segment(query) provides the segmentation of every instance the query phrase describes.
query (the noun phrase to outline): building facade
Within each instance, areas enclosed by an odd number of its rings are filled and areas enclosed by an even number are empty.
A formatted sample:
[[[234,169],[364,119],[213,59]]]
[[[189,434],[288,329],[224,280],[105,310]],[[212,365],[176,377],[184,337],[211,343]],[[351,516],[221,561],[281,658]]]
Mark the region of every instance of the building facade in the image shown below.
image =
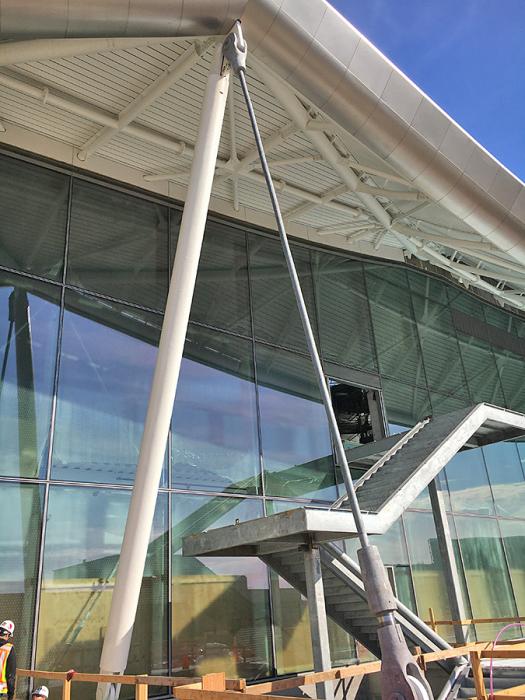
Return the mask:
[[[0,277],[0,415],[1,566],[0,613],[16,622],[20,666],[97,671],[140,442],[182,209],[178,202],[7,148],[0,155]],[[183,558],[180,545],[184,535],[302,505],[326,508],[339,495],[340,475],[334,463],[329,433],[278,240],[272,231],[210,213],[207,227],[128,668],[129,672],[189,675],[215,670],[254,679],[312,668],[307,611],[301,596],[255,558]],[[525,318],[436,271],[296,240],[292,247],[328,379],[366,391],[387,434],[427,417],[484,401],[525,413]],[[467,610],[473,618],[525,616],[525,445],[512,441],[458,454],[440,477]],[[376,538],[399,599],[423,618],[451,619],[429,496],[425,491],[386,535]],[[367,653],[333,625],[330,630],[333,663],[349,663]],[[478,639],[492,639],[501,625],[484,623],[470,630]],[[440,627],[440,633],[452,640],[452,628]],[[345,547],[355,554],[354,540]]]

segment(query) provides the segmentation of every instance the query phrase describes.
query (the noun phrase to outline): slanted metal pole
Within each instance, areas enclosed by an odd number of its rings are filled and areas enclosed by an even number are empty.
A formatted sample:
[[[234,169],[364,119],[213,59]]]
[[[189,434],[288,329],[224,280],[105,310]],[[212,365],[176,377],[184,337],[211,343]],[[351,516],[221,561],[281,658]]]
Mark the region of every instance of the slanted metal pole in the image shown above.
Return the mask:
[[[433,515],[439,548],[443,564],[443,569],[448,598],[452,617],[455,620],[466,620],[466,613],[454,550],[442,492],[436,478],[429,484],[429,491]],[[456,642],[464,645],[468,640],[468,627],[456,623],[454,627]]]
[[[331,670],[331,660],[323,584],[319,547],[309,546],[304,549],[304,559],[308,605],[314,666],[316,672]],[[317,697],[326,700],[333,700],[333,682],[317,684]]]
[[[130,504],[106,633],[100,663],[101,674],[122,674],[126,667],[149,541],[183,351],[215,168],[229,85],[229,69],[224,69],[222,47],[219,47],[209,73],[203,101],[198,138],[195,150],[165,313],[132,496]],[[118,687],[106,685],[98,689],[98,697],[103,699],[113,688],[116,694]]]
[[[337,461],[341,468],[346,494],[335,502],[332,507],[339,507],[345,500],[349,501],[361,546],[358,556],[369,606],[378,621],[378,638],[382,654],[382,668],[381,679],[383,700],[425,700],[432,697],[430,688],[421,670],[414,661],[395,617],[397,602],[393,595],[389,581],[377,547],[370,544],[335,417],[320,358],[288,240],[282,214],[265,153],[246,79],[246,65],[247,47],[238,23],[235,31],[230,33],[224,42],[224,55],[230,62],[233,72],[238,76],[251,123],[264,177],[267,185],[288,270],[312,363],[315,372],[333,440]],[[286,107],[286,96],[280,88],[269,86]]]

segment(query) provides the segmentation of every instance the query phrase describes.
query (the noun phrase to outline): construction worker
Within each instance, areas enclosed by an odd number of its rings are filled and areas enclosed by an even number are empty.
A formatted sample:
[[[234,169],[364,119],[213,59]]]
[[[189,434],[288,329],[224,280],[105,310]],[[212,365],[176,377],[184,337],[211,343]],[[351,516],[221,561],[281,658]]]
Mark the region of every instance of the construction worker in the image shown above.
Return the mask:
[[[10,641],[13,635],[15,627],[14,623],[10,620],[6,620],[0,623],[0,697],[5,698],[6,695],[8,700],[12,700],[15,692],[16,672],[16,655],[13,645]]]
[[[32,700],[47,700],[49,696],[49,691],[47,687],[43,685],[38,687],[34,690],[33,691],[31,695],[32,696]]]

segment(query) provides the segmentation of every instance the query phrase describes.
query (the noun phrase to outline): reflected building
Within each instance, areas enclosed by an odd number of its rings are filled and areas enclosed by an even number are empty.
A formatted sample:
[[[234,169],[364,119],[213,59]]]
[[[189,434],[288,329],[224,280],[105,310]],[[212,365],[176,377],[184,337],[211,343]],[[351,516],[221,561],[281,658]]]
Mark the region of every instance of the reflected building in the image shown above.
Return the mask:
[[[122,132],[90,166],[71,165],[50,142],[61,138],[17,117],[16,91],[7,97],[5,117],[23,136],[8,136],[0,154],[0,380],[0,615],[15,620],[19,666],[97,672],[138,456],[183,207],[180,189],[156,189],[146,178],[152,164],[130,136]],[[207,223],[127,672],[189,676],[224,669],[228,676],[255,680],[312,668],[308,612],[301,595],[256,558],[182,557],[183,536],[305,505],[326,509],[340,495],[342,481],[281,249],[259,184],[238,180],[241,210],[221,205],[225,185],[219,179]],[[299,213],[298,189],[330,191],[335,175],[308,151],[304,136],[294,136],[290,146],[274,155],[277,177],[295,181],[293,195],[281,188],[292,232],[292,249],[328,382],[337,388],[346,448],[405,429],[424,419],[484,401],[525,413],[525,315],[508,301],[514,293],[496,279],[495,292],[508,292],[507,302],[427,261],[406,260],[395,240],[362,222],[362,246],[354,224],[340,238],[321,233],[343,226],[337,215],[346,208],[361,211],[353,193],[342,192]],[[518,440],[459,453],[440,477],[467,613],[478,618],[525,615],[525,446]],[[451,619],[451,610],[429,496],[425,490],[384,537],[376,538],[398,598],[425,620],[431,606],[437,619]],[[85,58],[59,58],[63,71],[103,70],[102,62],[132,79],[129,64],[144,69],[181,55],[190,42],[179,38],[155,48],[121,50]],[[381,185],[380,205],[409,227],[416,196],[400,202],[390,192],[401,180],[372,180],[374,160],[359,177],[363,191]],[[368,657],[351,637],[330,622],[332,663],[346,664]],[[420,214],[439,242],[458,221],[437,204]],[[43,81],[51,58],[19,70]],[[191,132],[194,126],[178,99],[174,120]],[[499,627],[496,623],[472,628],[479,639],[492,638]],[[273,116],[258,93],[258,110],[281,129],[282,116]],[[239,135],[239,153],[249,151],[249,137]],[[154,156],[168,168],[169,158],[153,149]],[[189,96],[201,74],[183,86]],[[364,144],[355,153],[368,163]],[[439,629],[452,642],[453,628]],[[355,556],[355,540],[344,545]],[[125,160],[128,146],[136,160]]]

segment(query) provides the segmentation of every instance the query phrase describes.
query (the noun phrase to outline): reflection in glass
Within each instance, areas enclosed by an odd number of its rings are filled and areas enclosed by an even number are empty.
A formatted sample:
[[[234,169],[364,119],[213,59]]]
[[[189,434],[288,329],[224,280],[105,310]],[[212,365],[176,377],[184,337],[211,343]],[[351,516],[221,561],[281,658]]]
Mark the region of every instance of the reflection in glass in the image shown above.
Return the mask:
[[[350,260],[341,256],[315,251],[312,255],[313,272],[318,304],[321,350],[325,358],[343,365],[374,370],[376,365],[368,303],[365,286],[363,270],[361,262]]]
[[[52,474],[54,478],[66,480],[107,483],[131,483],[134,478],[153,373],[161,320],[160,316],[68,291],[66,295],[58,393],[58,398]]]
[[[262,505],[259,501],[222,497],[212,497],[176,494],[173,500],[173,548],[172,573],[173,674],[187,676],[224,671],[227,677],[259,678],[271,674],[268,575],[265,565],[258,558],[244,557],[184,557],[181,552],[182,540],[185,535],[263,516]]]
[[[525,382],[523,382],[523,356],[516,355],[510,351],[494,348],[494,353],[505,398],[507,408],[521,412],[525,412]]]
[[[510,573],[515,600],[518,608],[518,614],[523,617],[525,614],[525,531],[523,522],[506,520],[501,519],[499,522]]]
[[[505,406],[505,401],[493,350],[488,343],[474,337],[458,332],[460,351],[471,395],[474,403],[485,402],[500,406]]]
[[[436,389],[443,393],[452,393],[466,398],[468,394],[465,375],[450,311],[448,307],[413,294],[412,299],[417,326],[425,368],[425,374],[429,387]]]
[[[227,225],[208,219],[203,243],[191,312],[191,320],[246,335],[251,335],[251,322],[248,283],[247,260],[245,234]]]
[[[37,644],[37,667],[45,670],[74,668],[89,672],[97,672],[130,498],[130,491],[59,486],[51,488],[45,545],[42,589]],[[127,668],[128,673],[167,673],[166,643],[167,639],[166,613],[167,607],[166,570],[167,498],[161,494],[157,504]],[[78,692],[85,698],[90,697],[90,689],[79,686]]]
[[[443,568],[434,522],[432,514],[406,511],[403,517],[406,531],[416,598],[419,612],[422,618],[426,619],[431,606],[436,619],[451,620],[451,614]],[[451,640],[453,639],[453,629],[440,627],[439,633]]]
[[[397,426],[391,433],[407,429],[414,426],[416,423],[431,414],[431,408],[429,395],[426,389],[419,388],[408,384],[404,384],[388,379],[383,379],[382,384],[385,409],[389,425]]]
[[[456,454],[448,464],[445,470],[449,488],[452,510],[458,512],[469,512],[481,515],[493,514],[494,508],[486,470],[481,449],[470,449]]]
[[[256,344],[257,371],[258,375],[262,446],[267,494],[277,496],[314,498],[332,500],[337,498],[331,444],[326,416],[321,400],[318,385],[313,373],[310,359],[302,356]]]
[[[284,257],[279,241],[255,236],[248,236],[254,330],[256,338],[281,346],[307,352],[305,337]],[[291,245],[294,259],[314,334],[317,332],[316,326],[315,307],[310,262],[310,252],[301,247]]]
[[[516,444],[510,442],[496,443],[482,448],[494,497],[497,514],[502,516],[519,517],[525,517],[525,481]]]
[[[308,610],[306,598],[302,595],[282,578],[271,570],[271,584],[274,620],[274,639],[276,654],[277,674],[297,673],[313,668],[313,661]]]
[[[271,579],[273,623],[277,673],[281,674],[302,672],[313,668],[313,661],[311,645],[311,636],[307,601],[305,597],[274,572],[270,571]],[[356,650],[353,638],[328,617],[328,629],[332,666],[348,665],[356,661]],[[266,501],[267,514],[270,515],[300,507],[297,503],[290,501]]]
[[[510,580],[496,521],[490,519],[456,515],[455,520],[469,593],[473,618],[497,618],[515,616],[517,614],[511,587]],[[483,623],[475,626],[479,640],[492,640],[502,627],[502,623]],[[518,636],[509,629],[508,636]]]
[[[365,271],[380,371],[382,375],[413,385],[425,385],[425,378],[416,325],[412,317],[412,305],[405,271],[399,268],[372,264],[365,264]]]
[[[60,292],[56,287],[7,273],[0,272],[0,474],[7,475],[33,477],[45,471],[48,455],[48,440],[55,368]]]
[[[387,568],[387,572],[395,595],[406,606],[415,611],[415,601],[407,548],[403,531],[402,519],[398,519],[383,535],[375,535],[370,537],[370,542],[378,547],[384,564]],[[357,563],[357,551],[360,547],[359,541],[356,537],[345,542],[348,553]]]
[[[0,265],[55,280],[61,280],[63,268],[69,186],[69,176],[9,157],[0,154],[0,167],[2,175],[0,182],[0,207],[2,214],[0,221]]]
[[[15,639],[18,667],[29,669],[33,628],[33,621],[42,509],[43,503],[43,487],[34,485],[2,483],[0,487],[0,497],[2,504],[0,511],[0,602],[3,618],[11,619],[15,624]]]
[[[442,415],[466,408],[471,402],[466,396],[444,395],[432,390],[430,392],[430,396],[432,407],[432,415],[439,416],[437,415]]]
[[[253,353],[251,341],[189,325],[172,422],[173,485],[183,489],[199,488],[246,493],[254,493],[258,486],[259,462],[256,416],[256,403],[253,370]]]
[[[168,285],[168,228],[166,208],[154,203],[104,187],[76,180],[73,189],[67,280],[71,284],[125,301],[160,310],[164,308]]]

